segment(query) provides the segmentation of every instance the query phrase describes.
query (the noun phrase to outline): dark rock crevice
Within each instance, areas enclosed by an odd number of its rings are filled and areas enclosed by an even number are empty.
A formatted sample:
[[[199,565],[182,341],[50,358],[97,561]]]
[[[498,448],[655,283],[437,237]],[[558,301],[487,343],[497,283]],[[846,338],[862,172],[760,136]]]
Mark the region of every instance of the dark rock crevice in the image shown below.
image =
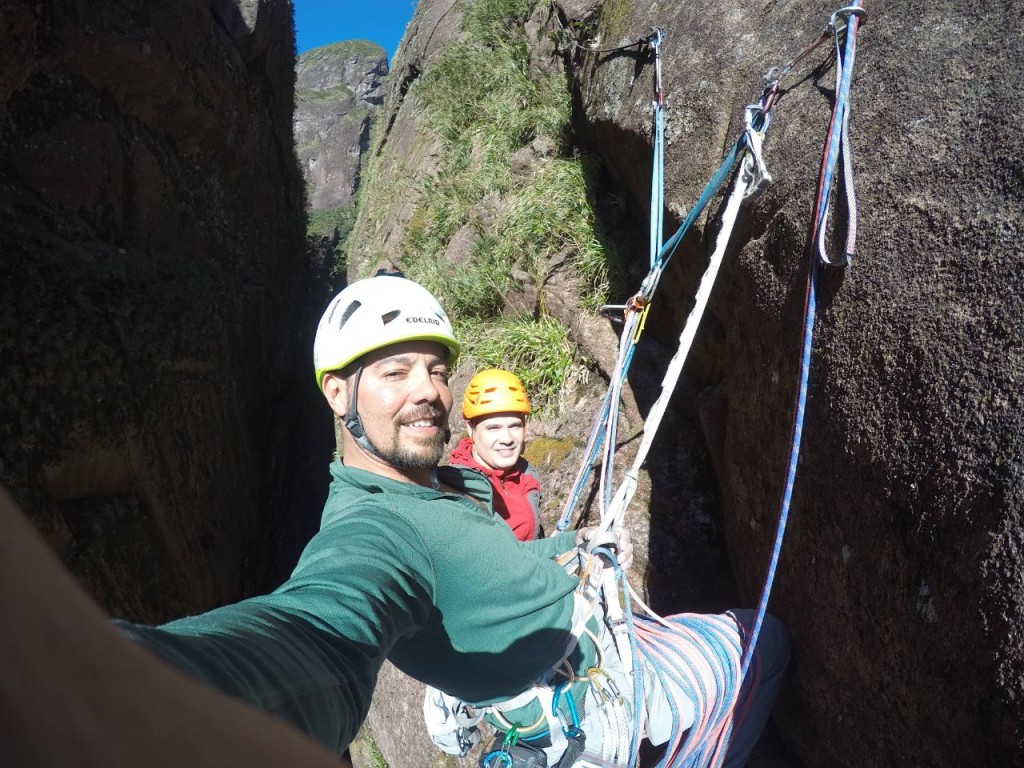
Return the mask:
[[[0,448],[0,473],[83,582],[116,614],[153,621],[203,610],[267,584],[263,572],[274,542],[265,532],[289,517],[288,500],[267,491],[294,470],[281,462],[273,409],[305,365],[293,341],[311,322],[296,312],[304,292],[321,280],[302,264],[302,190],[290,134],[294,44],[288,3],[268,2],[237,9],[222,3],[215,19],[208,6],[184,2],[121,14],[80,3],[62,7],[16,1],[5,7],[2,37],[0,188],[0,294],[5,400]],[[321,473],[300,482],[325,487]]]

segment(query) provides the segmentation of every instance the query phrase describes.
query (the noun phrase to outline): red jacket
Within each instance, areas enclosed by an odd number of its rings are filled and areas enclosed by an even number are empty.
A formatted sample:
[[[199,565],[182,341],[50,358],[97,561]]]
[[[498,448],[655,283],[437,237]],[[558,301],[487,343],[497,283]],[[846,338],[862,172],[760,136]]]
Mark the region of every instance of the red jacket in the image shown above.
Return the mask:
[[[525,541],[537,538],[540,530],[541,493],[539,477],[526,460],[521,458],[515,467],[505,471],[492,469],[479,464],[472,455],[472,438],[464,437],[451,453],[450,464],[470,468],[480,472],[488,478],[493,488],[493,509],[508,523],[517,539]]]

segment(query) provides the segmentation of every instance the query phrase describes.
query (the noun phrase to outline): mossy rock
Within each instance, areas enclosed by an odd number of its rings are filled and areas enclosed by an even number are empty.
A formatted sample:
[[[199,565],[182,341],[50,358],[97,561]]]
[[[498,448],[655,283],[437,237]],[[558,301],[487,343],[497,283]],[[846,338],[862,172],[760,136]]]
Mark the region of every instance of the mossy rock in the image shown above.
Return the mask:
[[[539,437],[529,441],[524,451],[524,455],[529,463],[547,470],[559,469],[576,444],[570,439],[558,439]]]

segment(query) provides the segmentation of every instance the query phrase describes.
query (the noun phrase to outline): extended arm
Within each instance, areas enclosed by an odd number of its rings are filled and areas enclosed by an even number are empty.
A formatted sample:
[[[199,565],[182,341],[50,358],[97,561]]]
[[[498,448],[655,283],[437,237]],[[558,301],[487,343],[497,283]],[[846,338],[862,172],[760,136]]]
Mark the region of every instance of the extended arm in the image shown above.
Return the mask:
[[[275,592],[153,628],[120,623],[121,630],[176,667],[293,724],[339,755],[345,750],[366,716],[380,666],[396,640],[425,625],[433,605],[432,586],[424,575],[433,572],[413,532],[396,520],[385,526],[369,515],[337,522],[322,529],[309,544],[291,578]]]
[[[5,492],[0,488],[0,659],[0,751],[6,764],[96,768],[123,766],[222,768],[227,765],[337,768],[337,761],[295,729],[175,671],[118,634],[99,608],[69,575]]]

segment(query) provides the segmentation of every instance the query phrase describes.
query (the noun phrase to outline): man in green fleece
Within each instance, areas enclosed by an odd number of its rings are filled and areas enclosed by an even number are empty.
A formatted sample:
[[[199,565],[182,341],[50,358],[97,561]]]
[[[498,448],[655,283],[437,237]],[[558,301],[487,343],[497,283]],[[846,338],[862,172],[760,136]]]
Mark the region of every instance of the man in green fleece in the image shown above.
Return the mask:
[[[317,381],[330,407],[343,423],[343,458],[331,465],[332,482],[319,532],[311,539],[290,578],[276,592],[154,628],[121,623],[120,629],[171,664],[296,725],[336,752],[343,752],[366,716],[379,668],[386,657],[409,675],[472,704],[489,704],[519,695],[567,654],[577,581],[551,558],[576,546],[576,531],[532,542],[518,542],[502,519],[491,511],[491,484],[477,472],[438,466],[449,438],[448,417],[453,402],[447,379],[459,347],[448,318],[438,301],[418,284],[398,276],[378,276],[354,283],[334,298],[319,324],[314,351]]]
[[[491,484],[477,473],[438,465],[449,436],[447,419],[452,403],[447,377],[459,348],[449,321],[439,303],[423,287],[397,276],[381,276],[353,283],[330,303],[319,324],[314,350],[317,382],[332,410],[343,422],[343,457],[331,465],[332,482],[319,532],[311,539],[291,577],[275,592],[157,627],[117,622],[120,632],[190,676],[283,719],[341,755],[365,718],[379,669],[386,657],[408,674],[475,707],[524,700],[519,710],[504,706],[503,717],[510,722],[534,723],[526,694],[556,670],[571,670],[586,714],[582,725],[589,744],[600,744],[601,729],[589,716],[600,709],[583,701],[587,670],[596,665],[600,643],[572,633],[580,608],[576,579],[551,558],[587,540],[590,531],[564,532],[547,539],[521,542],[491,509]],[[742,765],[766,719],[789,654],[778,623],[766,621],[759,649],[768,637],[776,646],[767,656],[753,703],[732,742],[726,765]],[[668,738],[664,697],[656,684],[645,694],[646,733],[655,744]],[[621,563],[628,566],[632,551],[627,535],[616,542]],[[674,725],[685,730],[696,717],[693,705]],[[0,704],[7,694],[0,684]]]

